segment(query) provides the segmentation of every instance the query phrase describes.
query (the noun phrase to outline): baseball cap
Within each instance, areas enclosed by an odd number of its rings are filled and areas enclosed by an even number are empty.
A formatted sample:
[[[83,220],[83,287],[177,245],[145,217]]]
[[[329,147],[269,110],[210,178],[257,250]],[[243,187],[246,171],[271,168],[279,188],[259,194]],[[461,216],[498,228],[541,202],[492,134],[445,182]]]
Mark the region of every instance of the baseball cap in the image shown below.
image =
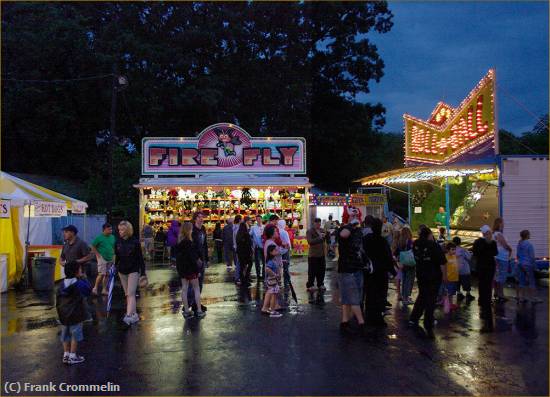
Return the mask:
[[[61,230],[66,231],[70,231],[74,233],[75,234],[79,233],[78,232],[78,229],[73,225],[69,225],[65,227]]]
[[[483,225],[480,229],[480,230],[483,234],[487,232],[490,232],[491,230],[491,228],[487,225]]]

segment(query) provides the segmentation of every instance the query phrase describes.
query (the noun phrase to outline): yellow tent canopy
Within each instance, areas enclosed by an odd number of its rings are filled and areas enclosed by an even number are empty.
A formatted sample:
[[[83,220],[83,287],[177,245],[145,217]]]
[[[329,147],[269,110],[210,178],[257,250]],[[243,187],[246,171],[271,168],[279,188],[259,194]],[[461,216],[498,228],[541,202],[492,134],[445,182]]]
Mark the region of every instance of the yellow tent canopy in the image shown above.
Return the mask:
[[[24,226],[20,221],[20,212],[24,207],[26,216],[30,223],[30,216],[41,216],[52,217],[64,215],[68,209],[73,213],[85,213],[88,206],[85,202],[75,199],[0,171],[0,200],[11,209],[0,219],[0,255],[7,255],[7,273],[8,284],[13,284],[18,278],[23,269],[23,265],[26,254],[25,248],[19,237],[20,228],[28,228],[28,222]],[[48,208],[48,203],[57,205]],[[52,207],[54,211],[48,212]]]

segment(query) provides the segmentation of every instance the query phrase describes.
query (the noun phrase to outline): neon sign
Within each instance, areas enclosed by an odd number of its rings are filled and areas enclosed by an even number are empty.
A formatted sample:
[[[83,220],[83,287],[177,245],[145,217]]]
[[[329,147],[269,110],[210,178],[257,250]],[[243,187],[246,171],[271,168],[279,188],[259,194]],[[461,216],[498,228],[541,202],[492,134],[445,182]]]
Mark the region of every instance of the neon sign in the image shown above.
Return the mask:
[[[442,165],[456,162],[460,160],[472,160],[487,157],[494,157],[495,126],[494,87],[494,71],[490,70],[456,109],[442,102],[438,103],[427,121],[405,114],[404,119],[405,127],[405,161],[407,165],[435,164]]]
[[[144,138],[142,142],[142,173],[146,175],[157,174],[189,174],[230,172],[234,173],[275,174],[301,174],[306,172],[305,155],[305,138],[251,138],[249,134],[238,126],[227,123],[220,123],[208,127],[201,132],[197,138]]]

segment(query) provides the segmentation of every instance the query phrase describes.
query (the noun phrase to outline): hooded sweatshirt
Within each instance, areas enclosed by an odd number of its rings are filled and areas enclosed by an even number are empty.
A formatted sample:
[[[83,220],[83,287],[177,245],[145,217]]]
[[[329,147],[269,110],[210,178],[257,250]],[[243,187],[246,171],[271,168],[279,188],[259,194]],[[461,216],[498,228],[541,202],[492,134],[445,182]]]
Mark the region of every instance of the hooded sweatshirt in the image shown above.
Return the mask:
[[[76,325],[84,321],[86,317],[86,311],[83,298],[90,295],[91,291],[91,287],[87,280],[76,278],[65,279],[57,292],[56,303],[56,307],[60,322],[66,326]]]
[[[167,244],[169,247],[173,247],[177,245],[179,232],[180,230],[179,222],[175,220],[173,220],[168,231],[167,238]]]

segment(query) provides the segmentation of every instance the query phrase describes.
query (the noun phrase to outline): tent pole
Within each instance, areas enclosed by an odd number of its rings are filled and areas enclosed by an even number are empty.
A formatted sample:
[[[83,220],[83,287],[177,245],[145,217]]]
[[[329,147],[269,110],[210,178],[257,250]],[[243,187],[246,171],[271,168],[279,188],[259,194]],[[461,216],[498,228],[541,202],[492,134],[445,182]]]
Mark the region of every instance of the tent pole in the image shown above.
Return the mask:
[[[446,226],[446,230],[447,238],[450,238],[450,189],[449,180],[447,176],[445,182],[446,183],[445,192],[446,213],[446,221],[445,219]]]
[[[22,275],[21,276],[24,282],[23,287],[26,288],[28,287],[28,277],[29,276],[25,277],[25,272],[29,273],[28,272],[27,264],[28,260],[28,256],[30,243],[29,239],[30,235],[30,227],[31,209],[31,205],[29,200],[28,209],[27,231],[26,234],[24,259]]]

